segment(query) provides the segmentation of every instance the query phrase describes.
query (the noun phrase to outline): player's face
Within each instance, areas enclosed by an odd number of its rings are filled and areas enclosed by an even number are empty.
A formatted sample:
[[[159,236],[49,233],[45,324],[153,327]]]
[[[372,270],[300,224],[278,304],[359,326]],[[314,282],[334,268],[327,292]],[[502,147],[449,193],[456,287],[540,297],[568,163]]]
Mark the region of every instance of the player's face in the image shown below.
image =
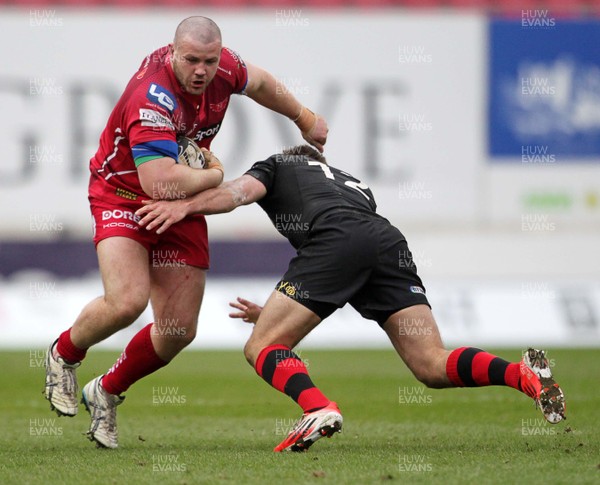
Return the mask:
[[[203,93],[216,74],[219,63],[221,50],[221,42],[217,41],[206,44],[196,40],[187,37],[179,41],[177,45],[172,46],[172,64],[175,75],[185,91],[191,94],[198,95]]]

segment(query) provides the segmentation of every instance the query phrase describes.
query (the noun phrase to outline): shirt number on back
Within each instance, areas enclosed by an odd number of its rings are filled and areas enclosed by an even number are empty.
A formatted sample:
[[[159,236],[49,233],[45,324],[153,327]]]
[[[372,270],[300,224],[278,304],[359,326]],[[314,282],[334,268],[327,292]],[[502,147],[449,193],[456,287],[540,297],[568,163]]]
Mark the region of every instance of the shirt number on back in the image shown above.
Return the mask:
[[[368,190],[369,188],[367,185],[361,182],[345,181],[344,184],[356,190],[361,194],[368,200],[370,201],[369,196],[362,190]],[[317,161],[307,161],[308,165],[315,166],[319,166],[323,171],[326,177],[332,180],[336,180],[334,176],[328,165],[322,163]]]

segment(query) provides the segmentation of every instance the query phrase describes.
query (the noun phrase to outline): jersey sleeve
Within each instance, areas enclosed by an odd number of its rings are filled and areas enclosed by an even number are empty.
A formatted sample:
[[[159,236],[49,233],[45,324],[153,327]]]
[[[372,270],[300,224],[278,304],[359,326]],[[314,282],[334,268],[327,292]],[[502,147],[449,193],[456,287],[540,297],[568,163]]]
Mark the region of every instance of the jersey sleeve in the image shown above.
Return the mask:
[[[221,57],[219,65],[222,73],[228,73],[227,77],[232,87],[232,93],[237,94],[243,93],[246,87],[248,80],[247,68],[241,57],[234,51],[226,47],[222,47]]]
[[[265,187],[268,193],[270,192],[273,185],[274,180],[277,167],[276,156],[274,155],[267,159],[262,161],[256,162],[245,174],[249,175],[255,178],[261,182]]]
[[[153,83],[148,87],[136,92],[126,101],[127,105],[124,111],[124,120],[125,132],[131,148],[136,167],[148,161],[159,158],[168,157],[176,160],[178,151],[175,127],[172,114],[175,107],[175,97],[168,90],[157,84]]]

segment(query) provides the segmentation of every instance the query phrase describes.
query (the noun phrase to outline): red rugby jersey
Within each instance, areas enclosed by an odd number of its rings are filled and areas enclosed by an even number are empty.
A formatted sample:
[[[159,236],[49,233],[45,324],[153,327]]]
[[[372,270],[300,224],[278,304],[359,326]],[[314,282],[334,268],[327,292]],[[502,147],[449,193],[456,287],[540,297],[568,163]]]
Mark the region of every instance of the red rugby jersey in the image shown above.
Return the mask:
[[[175,76],[171,64],[169,50],[166,46],[158,49],[145,58],[140,67],[129,82],[112,112],[100,138],[99,149],[90,161],[90,172],[89,197],[107,200],[116,200],[123,198],[134,200],[139,196],[147,198],[139,182],[136,164],[143,163],[145,156],[160,154],[177,158],[176,136],[184,135],[195,140],[199,146],[207,148],[220,129],[231,95],[242,93],[247,83],[246,65],[236,53],[227,48],[222,49],[217,73],[202,95],[193,95],[183,91]]]

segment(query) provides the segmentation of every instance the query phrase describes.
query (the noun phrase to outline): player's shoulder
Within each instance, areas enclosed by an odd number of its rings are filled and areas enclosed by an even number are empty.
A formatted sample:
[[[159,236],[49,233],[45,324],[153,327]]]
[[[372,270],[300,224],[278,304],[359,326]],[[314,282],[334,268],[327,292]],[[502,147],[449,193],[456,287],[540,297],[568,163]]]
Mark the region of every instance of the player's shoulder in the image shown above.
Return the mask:
[[[247,71],[246,66],[239,54],[227,47],[222,47],[219,64],[215,78],[215,80],[221,81],[213,84],[217,85],[227,84],[235,93],[244,88],[247,81]]]
[[[221,55],[219,65],[220,67],[238,69],[246,67],[245,63],[241,57],[237,52],[230,48],[224,46],[221,50]]]
[[[164,69],[169,53],[169,46],[163,46],[153,51],[144,58],[134,77],[135,80],[143,81],[147,78],[152,77],[152,75]]]
[[[271,156],[263,160],[258,161],[254,163],[250,169],[250,170],[257,169],[267,169],[274,170],[277,168],[278,156],[280,155],[271,155]]]
[[[167,114],[172,115],[178,105],[176,89],[167,71],[166,62],[168,62],[169,51],[167,45],[154,51],[143,61],[137,74],[133,77],[124,93],[128,104],[150,108],[158,108]]]

